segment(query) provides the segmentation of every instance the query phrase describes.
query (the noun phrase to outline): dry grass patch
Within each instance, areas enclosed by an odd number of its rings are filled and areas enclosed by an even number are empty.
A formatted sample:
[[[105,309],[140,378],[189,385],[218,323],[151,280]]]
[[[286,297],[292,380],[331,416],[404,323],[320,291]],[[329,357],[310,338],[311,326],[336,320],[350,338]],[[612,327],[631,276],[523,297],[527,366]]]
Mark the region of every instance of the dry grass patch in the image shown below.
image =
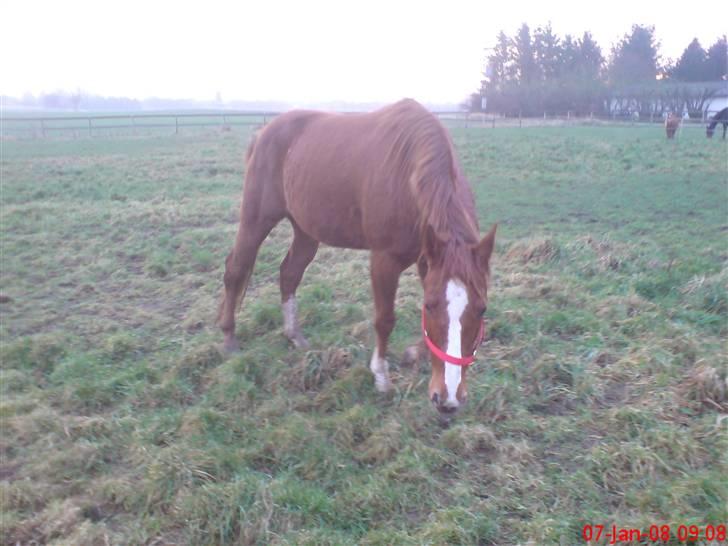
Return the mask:
[[[357,457],[360,460],[367,463],[380,464],[390,459],[404,447],[404,431],[401,423],[396,418],[391,417],[372,433],[361,446],[361,449]]]
[[[704,408],[715,410],[721,412],[728,412],[728,378],[725,367],[721,370],[705,363],[698,363],[686,372],[678,388],[678,392],[688,400],[696,402]]]
[[[4,529],[3,538],[6,544],[46,544],[68,536],[73,532],[78,530],[78,527],[84,519],[82,503],[77,498],[70,498],[63,501],[54,501],[43,510],[32,517],[16,524],[11,528]]]
[[[463,424],[454,426],[445,432],[442,437],[443,445],[458,455],[466,457],[480,453],[491,452],[497,449],[498,445],[498,441],[494,432],[490,428],[480,424],[467,425]]]
[[[596,315],[600,318],[610,319],[615,322],[635,317],[643,313],[654,311],[657,309],[656,305],[636,294],[631,294],[624,296],[608,296],[600,300],[596,305]]]
[[[171,369],[168,373],[176,379],[183,379],[199,386],[203,378],[210,369],[220,365],[223,361],[223,356],[216,344],[205,344],[194,348],[185,354]]]
[[[690,304],[702,310],[720,315],[724,318],[724,322],[728,322],[728,268],[723,268],[719,273],[711,275],[702,275],[694,276],[680,288],[680,292],[685,296]]]
[[[634,253],[633,246],[625,243],[613,240],[607,236],[603,236],[598,238],[590,234],[577,238],[568,245],[568,249],[577,253],[587,250],[592,252],[596,260],[597,268],[600,271],[617,271],[622,269],[624,265],[634,259]]]
[[[303,392],[317,389],[326,382],[335,378],[344,370],[348,369],[352,364],[352,354],[344,348],[331,347],[323,350],[314,350],[305,352],[300,361],[285,374],[286,380],[291,387]]]
[[[522,264],[542,264],[550,262],[558,258],[560,254],[560,249],[558,244],[551,238],[540,237],[514,241],[505,255],[505,260]]]
[[[332,416],[329,426],[331,427],[330,436],[334,443],[341,448],[349,450],[353,450],[368,438],[379,423],[381,417],[370,407],[357,404],[339,414]]]

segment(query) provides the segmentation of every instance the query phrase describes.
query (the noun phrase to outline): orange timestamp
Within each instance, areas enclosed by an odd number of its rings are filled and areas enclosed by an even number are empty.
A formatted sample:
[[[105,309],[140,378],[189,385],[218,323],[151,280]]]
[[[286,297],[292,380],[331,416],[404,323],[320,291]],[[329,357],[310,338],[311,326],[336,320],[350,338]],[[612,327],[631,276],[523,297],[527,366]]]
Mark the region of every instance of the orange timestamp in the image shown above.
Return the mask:
[[[725,524],[691,525],[670,525],[666,524],[660,525],[656,524],[650,525],[648,529],[625,528],[614,525],[608,526],[597,524],[585,524],[582,529],[582,539],[588,543],[597,543],[614,544],[634,542],[646,542],[665,543],[676,539],[680,542],[687,543],[702,541],[725,541],[727,536],[727,528]]]

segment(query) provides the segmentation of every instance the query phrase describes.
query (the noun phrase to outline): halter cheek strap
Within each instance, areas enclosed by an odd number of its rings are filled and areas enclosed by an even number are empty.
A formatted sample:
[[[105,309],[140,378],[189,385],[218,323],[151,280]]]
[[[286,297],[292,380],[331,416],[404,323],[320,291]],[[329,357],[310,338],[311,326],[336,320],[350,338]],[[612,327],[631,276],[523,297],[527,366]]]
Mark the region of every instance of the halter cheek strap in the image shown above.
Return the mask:
[[[464,357],[456,357],[448,354],[437,346],[428,335],[425,324],[425,311],[423,306],[421,317],[421,326],[424,340],[428,348],[435,357],[446,362],[464,367],[471,366],[474,362],[477,349],[484,337],[485,333],[485,319],[481,320],[479,332],[474,344],[472,355]]]

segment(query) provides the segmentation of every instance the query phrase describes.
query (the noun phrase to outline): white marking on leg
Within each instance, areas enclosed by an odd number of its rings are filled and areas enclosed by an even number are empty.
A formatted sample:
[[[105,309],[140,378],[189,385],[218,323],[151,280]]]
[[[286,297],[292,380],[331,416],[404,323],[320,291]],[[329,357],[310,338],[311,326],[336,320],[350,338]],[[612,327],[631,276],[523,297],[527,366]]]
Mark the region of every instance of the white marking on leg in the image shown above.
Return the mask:
[[[468,303],[468,296],[466,287],[458,280],[448,280],[446,291],[448,318],[448,329],[446,350],[447,354],[457,358],[462,358],[461,336],[462,332],[461,317]],[[445,381],[448,397],[444,405],[451,407],[458,407],[457,393],[461,380],[461,366],[445,362]]]
[[[287,337],[291,338],[296,334],[297,328],[297,305],[295,296],[290,296],[282,305],[283,318],[284,322],[284,332]]]
[[[386,359],[379,357],[378,348],[375,348],[370,364],[370,368],[375,377],[375,384],[378,391],[383,392],[387,392],[392,387],[388,372],[389,367]]]

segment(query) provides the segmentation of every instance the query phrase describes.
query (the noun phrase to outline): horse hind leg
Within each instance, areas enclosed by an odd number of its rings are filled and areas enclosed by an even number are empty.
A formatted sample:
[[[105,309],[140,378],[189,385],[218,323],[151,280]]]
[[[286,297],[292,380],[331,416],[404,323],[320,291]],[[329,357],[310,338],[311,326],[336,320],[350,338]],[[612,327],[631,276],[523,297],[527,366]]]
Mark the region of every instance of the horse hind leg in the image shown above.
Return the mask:
[[[297,317],[297,307],[295,293],[306,269],[315,256],[318,248],[319,242],[307,235],[292,221],[294,232],[294,239],[280,267],[280,287],[284,325],[284,332],[287,338],[298,348],[306,348],[310,345],[301,332]]]
[[[235,337],[235,314],[242,304],[255,263],[258,250],[263,241],[280,219],[271,219],[247,223],[244,217],[241,221],[233,248],[227,257],[225,264],[224,283],[224,295],[219,309],[218,322],[224,336],[224,348],[226,352],[235,352],[239,347]]]

